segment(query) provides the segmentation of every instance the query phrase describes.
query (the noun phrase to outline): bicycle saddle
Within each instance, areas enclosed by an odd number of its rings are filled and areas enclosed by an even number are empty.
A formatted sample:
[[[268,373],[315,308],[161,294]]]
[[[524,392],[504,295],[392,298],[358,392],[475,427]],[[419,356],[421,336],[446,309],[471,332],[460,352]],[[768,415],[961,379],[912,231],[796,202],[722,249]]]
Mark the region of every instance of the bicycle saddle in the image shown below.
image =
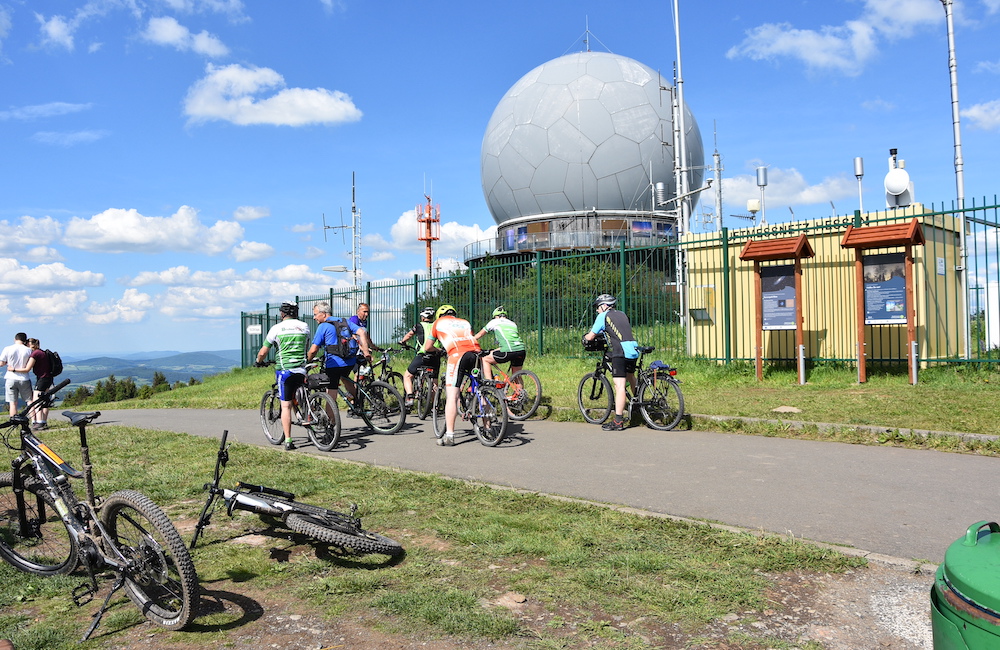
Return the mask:
[[[89,424],[102,414],[100,411],[88,412],[73,412],[68,410],[61,413],[68,418],[73,426],[79,426],[82,424]]]

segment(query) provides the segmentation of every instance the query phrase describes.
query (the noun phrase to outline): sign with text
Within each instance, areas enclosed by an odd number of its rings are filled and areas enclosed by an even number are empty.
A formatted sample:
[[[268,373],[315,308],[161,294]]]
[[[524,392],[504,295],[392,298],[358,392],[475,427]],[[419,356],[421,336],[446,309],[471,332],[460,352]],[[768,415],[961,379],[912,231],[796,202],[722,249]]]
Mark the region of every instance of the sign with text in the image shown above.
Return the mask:
[[[863,259],[865,318],[865,325],[894,324],[906,324],[907,318],[905,267],[905,256],[902,252],[888,254],[865,255]]]
[[[796,325],[795,319],[796,315],[795,302],[797,298],[795,290],[794,265],[764,267],[760,269],[760,274],[762,293],[763,330],[796,330]]]

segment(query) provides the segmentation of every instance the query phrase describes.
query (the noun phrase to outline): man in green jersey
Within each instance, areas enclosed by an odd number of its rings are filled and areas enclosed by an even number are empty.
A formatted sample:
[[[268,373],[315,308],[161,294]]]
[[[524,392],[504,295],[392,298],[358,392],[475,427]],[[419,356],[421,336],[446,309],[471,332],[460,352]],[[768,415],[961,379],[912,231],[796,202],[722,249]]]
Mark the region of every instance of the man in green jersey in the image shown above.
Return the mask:
[[[275,364],[276,381],[281,408],[281,418],[286,450],[296,449],[291,438],[291,403],[296,390],[303,385],[306,378],[306,348],[308,343],[309,331],[308,325],[298,319],[298,304],[285,302],[280,306],[281,321],[277,323],[269,330],[264,343],[256,357],[258,365],[262,364],[272,345],[276,347]]]
[[[476,341],[488,332],[494,333],[498,348],[494,350],[488,355],[483,357],[483,371],[486,379],[492,380],[492,365],[510,362],[510,374],[512,375],[523,367],[526,354],[526,348],[519,336],[517,324],[508,317],[504,306],[499,306],[492,312],[492,318],[475,336]]]

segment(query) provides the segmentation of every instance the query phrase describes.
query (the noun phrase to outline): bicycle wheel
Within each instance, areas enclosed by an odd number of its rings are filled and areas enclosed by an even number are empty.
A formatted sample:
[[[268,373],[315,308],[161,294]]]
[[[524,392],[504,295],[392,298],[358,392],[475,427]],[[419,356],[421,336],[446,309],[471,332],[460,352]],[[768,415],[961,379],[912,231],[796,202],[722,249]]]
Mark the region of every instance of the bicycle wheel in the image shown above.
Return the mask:
[[[373,381],[361,392],[361,398],[363,402],[362,411],[362,417],[368,426],[377,431],[389,434],[395,433],[401,429],[405,421],[405,414],[404,402],[399,392],[390,385],[380,381]]]
[[[0,556],[16,568],[25,572],[43,576],[50,576],[69,573],[77,567],[78,547],[55,508],[54,501],[47,491],[43,483],[32,477],[24,477],[24,502],[29,531],[27,536],[22,536],[15,494],[13,490],[13,476],[11,472],[0,473]]]
[[[284,440],[284,436],[281,419],[281,404],[276,390],[269,390],[262,397],[260,409],[260,419],[263,431],[266,438],[271,444],[276,445],[282,444]]]
[[[678,384],[665,378],[659,377],[655,379],[643,377],[639,391],[639,409],[643,418],[650,427],[660,430],[670,430],[676,427],[683,416],[684,410],[683,397]]]
[[[330,451],[337,446],[341,433],[341,423],[336,403],[325,391],[310,391],[307,399],[309,423],[305,425],[310,439],[319,451]]]
[[[499,389],[488,386],[481,386],[477,395],[472,395],[471,413],[474,431],[482,444],[489,447],[494,447],[504,440],[508,423],[508,415],[503,394]]]
[[[343,515],[332,513],[337,521],[331,522],[328,516],[318,513],[310,514],[291,512],[285,519],[286,525],[294,531],[311,537],[317,540],[333,544],[342,548],[351,549],[360,553],[379,553],[391,556],[396,556],[403,552],[402,546],[392,539],[352,526],[347,533],[343,524]]]
[[[434,434],[438,438],[443,437],[446,431],[446,419],[445,415],[446,401],[446,389],[440,386],[433,391],[432,420]]]
[[[228,461],[228,454],[226,443],[228,436],[228,430],[224,430],[220,442],[220,447],[217,457],[212,483],[208,483],[203,486],[209,493],[196,525],[189,548],[193,550],[204,528],[210,523],[216,501],[221,495],[215,491],[218,487]]]
[[[126,559],[124,589],[129,597],[150,621],[172,630],[183,628],[193,618],[197,587],[197,578],[193,562],[179,534],[167,517],[155,503],[143,494],[130,490],[123,490],[110,495],[101,506],[100,519],[109,536],[104,543],[114,546]]]
[[[594,373],[588,373],[582,379],[579,385],[577,398],[579,408],[585,420],[593,424],[601,424],[606,421],[613,410],[613,392],[611,384],[605,376]]]
[[[421,371],[414,378],[414,396],[416,413],[419,419],[424,420],[430,413],[433,407],[434,390],[433,381],[428,374]]]
[[[510,418],[517,421],[523,421],[533,416],[539,407],[542,395],[540,380],[534,372],[522,369],[511,375],[504,391]]]
[[[394,371],[388,373],[383,377],[380,380],[390,385],[398,391],[402,396],[404,393],[403,377],[401,373]]]

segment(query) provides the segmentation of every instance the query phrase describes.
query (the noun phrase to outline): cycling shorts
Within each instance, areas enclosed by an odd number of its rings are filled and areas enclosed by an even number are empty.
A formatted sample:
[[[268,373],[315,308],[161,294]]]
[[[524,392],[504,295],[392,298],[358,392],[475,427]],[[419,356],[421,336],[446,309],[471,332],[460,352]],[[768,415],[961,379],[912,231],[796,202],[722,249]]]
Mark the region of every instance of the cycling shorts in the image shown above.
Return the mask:
[[[492,357],[497,364],[500,364],[509,362],[511,367],[523,367],[526,354],[526,350],[504,352],[499,350],[494,350],[492,353]]]
[[[636,367],[637,359],[630,359],[623,357],[615,356],[610,358],[610,362],[612,370],[612,378],[625,377],[629,374],[634,373]]]
[[[340,367],[327,367],[323,370],[329,381],[328,390],[336,390],[340,387],[341,380],[352,381],[350,378],[351,373],[354,369],[354,366],[342,366]]]
[[[298,372],[291,370],[275,370],[276,381],[278,388],[278,396],[280,401],[291,401],[294,394],[297,389],[304,384],[306,377],[305,372]]]
[[[478,351],[467,351],[459,357],[455,357],[449,356],[446,369],[445,386],[459,386],[464,376],[470,373],[477,366],[478,360]]]
[[[421,353],[416,355],[407,368],[407,372],[411,375],[415,375],[423,368],[432,368],[432,377],[437,378],[440,372],[440,367],[441,355],[432,353],[428,354]]]

